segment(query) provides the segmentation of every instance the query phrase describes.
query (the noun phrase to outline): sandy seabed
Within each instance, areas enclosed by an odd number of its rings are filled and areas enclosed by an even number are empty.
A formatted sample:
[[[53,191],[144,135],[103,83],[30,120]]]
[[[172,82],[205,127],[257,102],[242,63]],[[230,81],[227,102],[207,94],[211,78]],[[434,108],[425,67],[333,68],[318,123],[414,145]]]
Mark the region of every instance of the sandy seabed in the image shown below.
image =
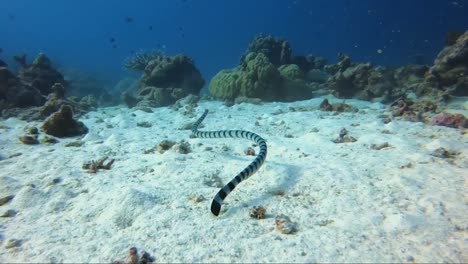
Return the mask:
[[[359,108],[358,112],[336,113],[316,110],[298,111],[290,110],[318,106],[322,99],[316,99],[291,103],[243,104],[227,107],[220,102],[201,101],[193,113],[186,113],[184,109],[156,108],[153,113],[121,107],[103,108],[80,117],[90,131],[86,136],[62,139],[57,144],[24,145],[18,139],[27,125],[40,126],[38,122],[27,122],[12,118],[0,121],[0,197],[15,195],[12,201],[0,207],[0,216],[9,210],[16,212],[13,217],[0,217],[0,262],[109,262],[125,259],[129,248],[136,247],[151,254],[157,262],[468,262],[468,204],[467,193],[468,163],[468,134],[463,134],[462,130],[403,121],[383,122],[384,105],[349,99],[345,102]],[[211,110],[199,130],[243,129],[254,132],[265,138],[268,145],[267,160],[257,173],[239,185],[226,199],[220,217],[213,216],[210,211],[211,200],[218,190],[221,182],[226,183],[255,158],[243,153],[253,143],[243,139],[214,139],[190,138],[191,131],[183,128],[199,117],[205,108]],[[151,150],[164,139],[190,143],[191,153],[180,154],[174,147],[163,153]],[[82,163],[104,157],[116,159],[110,170],[100,170],[93,175],[82,168]],[[279,215],[287,215],[298,229],[292,234],[284,234],[275,228],[275,218]],[[343,126],[357,142],[336,144],[332,141]],[[259,220],[249,217],[252,206],[263,206],[267,211],[266,218]],[[441,148],[459,154],[452,158],[434,157],[434,150]],[[85,143],[80,147],[66,147],[68,143],[79,140]],[[390,146],[377,150],[370,147],[386,142]],[[136,126],[145,121],[152,127]],[[342,102],[331,97],[331,103]]]

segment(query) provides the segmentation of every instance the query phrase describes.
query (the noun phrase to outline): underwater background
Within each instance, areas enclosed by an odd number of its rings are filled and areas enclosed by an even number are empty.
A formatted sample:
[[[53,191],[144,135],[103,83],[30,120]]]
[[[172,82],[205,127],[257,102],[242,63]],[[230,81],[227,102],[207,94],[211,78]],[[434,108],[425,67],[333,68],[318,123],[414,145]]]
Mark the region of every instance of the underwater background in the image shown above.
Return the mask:
[[[261,33],[288,39],[295,54],[312,54],[326,58],[331,62],[335,61],[338,52],[344,52],[356,61],[368,61],[379,65],[396,66],[410,63],[425,64],[431,63],[444,44],[446,33],[450,31],[464,31],[468,23],[468,2],[463,0],[454,1],[424,0],[384,0],[380,1],[366,0],[254,0],[228,0],[224,1],[208,0],[173,0],[99,1],[90,0],[72,1],[50,0],[46,1],[25,0],[5,1],[1,3],[0,29],[2,58],[10,58],[14,55],[24,53],[33,55],[44,51],[56,64],[79,68],[99,75],[101,79],[116,82],[125,72],[122,67],[122,61],[136,51],[159,49],[168,54],[188,53],[196,62],[203,76],[208,80],[222,68],[229,68],[238,64],[240,57],[253,37]]]
[[[405,0],[143,0],[0,0],[0,263],[222,263],[235,262],[258,263],[468,263],[468,10],[468,0],[444,1]]]

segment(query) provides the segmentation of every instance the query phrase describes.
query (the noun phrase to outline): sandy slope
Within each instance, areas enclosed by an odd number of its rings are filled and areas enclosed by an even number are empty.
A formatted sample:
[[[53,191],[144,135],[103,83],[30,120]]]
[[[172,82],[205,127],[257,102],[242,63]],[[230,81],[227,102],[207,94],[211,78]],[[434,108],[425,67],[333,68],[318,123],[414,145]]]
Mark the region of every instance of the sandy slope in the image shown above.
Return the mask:
[[[17,140],[27,123],[14,119],[1,121],[0,138],[0,155],[4,158],[20,152],[21,156],[0,160],[0,196],[15,194],[13,201],[0,207],[0,213],[12,208],[18,212],[14,217],[0,218],[0,262],[108,262],[125,258],[129,247],[133,246],[148,251],[160,262],[468,262],[468,200],[466,195],[468,171],[468,136],[456,129],[399,121],[384,124],[380,116],[383,112],[383,105],[351,100],[346,102],[360,108],[359,112],[337,114],[315,110],[302,112],[289,111],[289,107],[318,106],[321,98],[308,101],[259,105],[244,104],[227,107],[218,102],[201,102],[194,115],[163,108],[154,109],[154,113],[118,108],[107,108],[88,114],[80,119],[91,129],[82,147],[64,147],[78,138],[62,139],[59,144],[27,146]],[[225,201],[225,213],[216,219],[209,211],[210,201],[218,189],[214,183],[217,175],[225,184],[254,158],[242,152],[252,143],[241,139],[189,139],[190,131],[180,129],[201,114],[204,108],[211,110],[200,130],[243,129],[256,132],[267,140],[269,150],[266,164],[255,174],[239,186]],[[143,154],[164,139],[190,142],[192,153],[181,154],[172,149],[164,153]],[[81,168],[81,163],[104,156],[117,159],[111,170],[90,174]],[[275,215],[286,214],[297,224],[297,233],[286,235],[275,229]],[[358,142],[338,144],[331,142],[343,126]],[[440,147],[461,153],[454,160],[431,156],[432,151]],[[253,205],[263,205],[267,210],[267,218],[259,221],[248,216]],[[389,142],[390,148],[372,150],[369,145]],[[22,241],[17,247],[5,248],[11,238]],[[208,199],[198,203],[189,198],[194,195],[202,195]],[[144,121],[153,124],[151,128],[137,127],[135,123]]]

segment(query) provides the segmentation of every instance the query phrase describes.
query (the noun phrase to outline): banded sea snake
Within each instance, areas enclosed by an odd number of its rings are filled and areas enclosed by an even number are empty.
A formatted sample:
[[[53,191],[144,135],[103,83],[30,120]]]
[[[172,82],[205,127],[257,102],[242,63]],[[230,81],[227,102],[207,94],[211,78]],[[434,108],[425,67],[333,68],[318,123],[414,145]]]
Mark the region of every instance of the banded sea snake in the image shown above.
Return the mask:
[[[200,138],[241,138],[248,139],[256,143],[260,149],[259,153],[253,161],[244,169],[234,177],[231,181],[218,191],[213,200],[211,206],[211,211],[215,216],[219,215],[221,209],[222,203],[229,193],[233,191],[239,183],[253,175],[262,165],[266,159],[267,151],[267,146],[265,140],[258,135],[252,132],[241,130],[231,130],[209,131],[198,131],[198,127],[208,113],[208,110],[205,110],[202,116],[193,124],[192,131],[192,136]]]

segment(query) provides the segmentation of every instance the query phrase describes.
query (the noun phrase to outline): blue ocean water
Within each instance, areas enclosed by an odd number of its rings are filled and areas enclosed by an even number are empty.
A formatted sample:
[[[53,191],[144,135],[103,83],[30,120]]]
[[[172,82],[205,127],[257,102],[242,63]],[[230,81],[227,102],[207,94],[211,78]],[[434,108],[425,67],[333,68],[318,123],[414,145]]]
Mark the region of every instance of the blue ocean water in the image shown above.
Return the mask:
[[[338,52],[346,52],[355,61],[363,62],[368,61],[381,65],[401,65],[415,62],[431,63],[444,44],[446,33],[450,31],[465,31],[468,24],[468,1],[412,0],[277,0],[142,0],[126,1],[88,0],[74,1],[52,0],[43,1],[31,0],[3,0],[1,4],[0,25],[1,47],[3,51],[0,57],[8,61],[13,55],[26,53],[31,60],[40,52],[44,52],[57,64],[92,72],[107,80],[116,81],[126,74],[122,66],[123,60],[135,51],[159,49],[170,55],[184,52],[194,59],[203,76],[208,80],[221,69],[237,66],[238,60],[256,34],[263,33],[288,39],[295,54],[311,54],[327,58],[330,62],[334,62]]]

